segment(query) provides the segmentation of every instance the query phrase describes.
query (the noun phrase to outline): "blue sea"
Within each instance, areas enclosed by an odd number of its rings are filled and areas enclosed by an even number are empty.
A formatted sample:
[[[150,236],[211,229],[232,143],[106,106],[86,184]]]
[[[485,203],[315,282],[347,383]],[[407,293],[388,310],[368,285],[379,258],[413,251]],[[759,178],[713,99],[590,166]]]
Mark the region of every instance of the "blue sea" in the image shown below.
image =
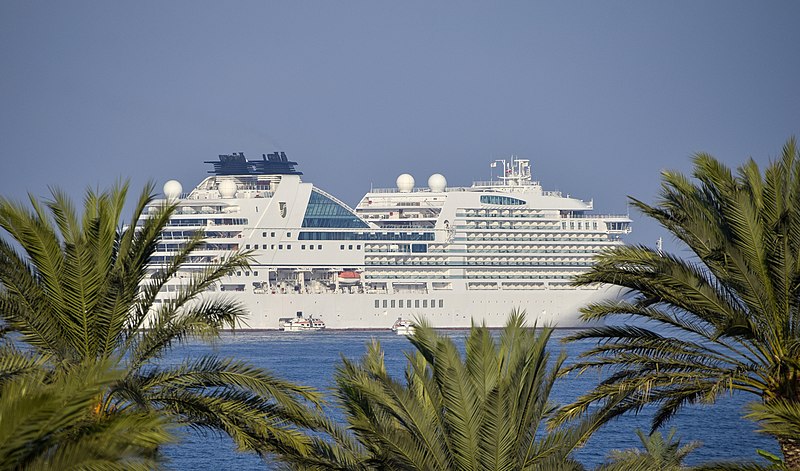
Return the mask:
[[[197,341],[175,347],[163,361],[170,363],[210,353],[242,359],[292,381],[317,388],[329,394],[333,384],[333,374],[342,356],[357,360],[365,353],[367,343],[374,338],[379,340],[384,350],[388,370],[400,377],[405,366],[404,352],[413,350],[408,339],[390,332],[362,331],[335,331],[308,333],[251,332],[226,333],[212,345]],[[768,437],[756,433],[754,424],[741,418],[746,403],[756,398],[750,395],[736,394],[721,399],[711,406],[689,406],[668,424],[666,429],[675,427],[682,442],[700,441],[703,445],[689,456],[687,464],[697,464],[714,460],[755,460],[758,448],[779,454],[776,442]],[[168,446],[165,452],[169,459],[168,467],[172,469],[211,470],[235,469],[239,470],[276,469],[276,464],[264,461],[255,455],[237,452],[227,436],[183,430],[179,444]],[[651,416],[645,411],[636,416],[625,416],[601,428],[575,456],[588,468],[601,464],[610,450],[641,447],[635,429],[648,430]],[[559,404],[565,404],[592,387],[597,379],[597,374],[585,374],[581,376],[572,375],[561,380],[556,386],[551,400]],[[557,329],[551,339],[550,350],[554,358],[562,348],[568,355],[567,364],[591,344],[587,343],[562,344],[560,340],[574,331]],[[462,347],[466,331],[445,331]]]

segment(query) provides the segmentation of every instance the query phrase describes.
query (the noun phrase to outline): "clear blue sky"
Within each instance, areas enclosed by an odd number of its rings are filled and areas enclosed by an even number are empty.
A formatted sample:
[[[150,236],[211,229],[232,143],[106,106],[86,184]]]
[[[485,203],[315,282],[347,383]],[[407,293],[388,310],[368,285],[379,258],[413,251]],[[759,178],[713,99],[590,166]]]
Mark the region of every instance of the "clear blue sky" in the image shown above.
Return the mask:
[[[489,160],[515,154],[533,161],[534,174],[546,187],[594,201],[601,212],[625,212],[627,194],[652,202],[658,190],[660,169],[690,170],[690,154],[705,150],[736,166],[750,155],[762,163],[777,155],[788,136],[800,134],[800,2],[713,1],[405,2],[252,1],[226,2],[171,1],[109,2],[3,0],[0,7],[0,194],[14,199],[47,194],[47,185],[59,185],[79,198],[85,186],[107,186],[119,177],[130,178],[137,191],[146,180],[179,179],[187,190],[205,176],[204,160],[216,159],[216,154],[242,151],[251,156],[280,149],[299,162],[306,179],[353,205],[372,185],[392,186],[397,175],[409,171],[423,184],[431,173],[442,172],[453,186],[489,177]],[[637,216],[630,241],[651,244],[662,233]]]

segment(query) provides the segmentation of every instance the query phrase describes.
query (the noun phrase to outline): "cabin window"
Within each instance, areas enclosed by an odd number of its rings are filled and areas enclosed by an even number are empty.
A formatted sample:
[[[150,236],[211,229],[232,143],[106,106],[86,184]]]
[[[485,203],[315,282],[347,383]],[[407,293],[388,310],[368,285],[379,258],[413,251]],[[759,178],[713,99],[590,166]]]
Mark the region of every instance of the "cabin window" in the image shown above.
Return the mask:
[[[340,246],[340,250],[344,250],[345,246],[343,244],[341,245]]]
[[[318,250],[322,250],[322,245],[318,245],[317,248]]]
[[[441,308],[443,308],[443,299],[439,299],[438,307]]]
[[[402,299],[400,300],[399,301],[399,308],[403,308],[404,307],[404,303]]]
[[[413,307],[418,308],[420,307],[420,302],[419,300],[415,300],[415,306]]]
[[[275,249],[275,244],[271,244],[270,248],[273,250]]]
[[[282,250],[283,249],[283,245],[281,244],[279,244],[278,247],[279,250]]]
[[[348,245],[348,250],[352,250],[353,249],[353,245]]]
[[[433,308],[437,307],[435,305],[435,300],[433,299],[431,299],[430,303],[430,307]]]
[[[270,235],[270,237],[275,237],[275,232],[271,232]]]
[[[241,271],[237,271],[236,274],[236,276],[241,276],[242,272]]]
[[[395,300],[391,300],[390,303],[391,308],[395,308],[396,306],[396,302]]]
[[[357,250],[361,250],[361,245],[358,245],[356,246]]]
[[[250,249],[250,244],[246,244],[245,248],[248,249]]]
[[[426,299],[424,299],[422,303],[424,305],[421,307],[426,308],[428,307],[428,300]]]
[[[291,236],[291,232],[287,232],[286,235],[287,238],[290,238]]]
[[[383,308],[387,308],[387,300],[384,299],[382,302],[382,306]]]
[[[310,250],[314,250],[314,245],[310,245],[309,248]]]
[[[253,276],[258,276],[258,271],[253,271]]]
[[[266,232],[262,232],[262,237],[266,237],[267,235],[267,233]]]
[[[375,308],[379,308],[380,306],[380,301],[376,299],[375,302]]]

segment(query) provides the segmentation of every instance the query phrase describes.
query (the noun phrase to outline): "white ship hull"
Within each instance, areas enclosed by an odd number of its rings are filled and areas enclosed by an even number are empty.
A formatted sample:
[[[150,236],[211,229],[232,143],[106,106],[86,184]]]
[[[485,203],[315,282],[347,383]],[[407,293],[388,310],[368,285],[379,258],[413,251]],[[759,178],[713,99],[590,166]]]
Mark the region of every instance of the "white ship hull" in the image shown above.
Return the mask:
[[[559,289],[525,290],[492,290],[451,292],[413,293],[389,295],[385,294],[355,294],[345,293],[323,294],[296,293],[284,294],[259,294],[245,293],[227,294],[245,305],[250,314],[239,327],[244,329],[265,330],[278,330],[283,322],[279,320],[301,313],[307,317],[311,315],[325,323],[326,329],[364,329],[389,330],[399,316],[405,319],[425,319],[437,328],[448,329],[469,328],[473,322],[495,328],[503,327],[513,309],[525,310],[528,325],[547,326],[569,328],[590,326],[580,319],[579,309],[589,303],[614,297],[617,292],[616,288],[563,288]],[[410,302],[411,308],[398,306],[401,299],[406,307]],[[385,299],[388,307],[382,307]],[[423,308],[423,301],[429,307]]]

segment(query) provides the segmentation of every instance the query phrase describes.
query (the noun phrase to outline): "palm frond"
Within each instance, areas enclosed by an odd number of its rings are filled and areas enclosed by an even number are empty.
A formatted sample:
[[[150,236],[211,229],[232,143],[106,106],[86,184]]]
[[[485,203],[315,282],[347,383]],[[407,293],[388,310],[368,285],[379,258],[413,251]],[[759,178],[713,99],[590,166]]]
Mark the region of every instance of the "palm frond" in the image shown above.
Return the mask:
[[[92,412],[104,390],[120,376],[121,372],[109,368],[114,365],[102,362],[77,365],[67,374],[57,374],[51,377],[42,369],[35,374],[19,376],[0,385],[0,461],[2,469],[42,468],[46,465],[61,469],[86,466],[101,463],[118,468],[130,464],[140,463],[143,467],[156,465],[155,448],[174,440],[163,418],[148,412],[123,413],[100,417]]]
[[[5,383],[21,376],[30,375],[39,375],[45,369],[49,359],[47,356],[39,355],[35,355],[21,350],[11,343],[6,343],[0,346],[0,388]]]
[[[99,414],[108,419],[92,421],[92,428],[129,438],[122,449],[109,442],[110,455],[86,452],[85,467],[99,469],[110,466],[106,457],[130,456],[123,466],[148,469],[156,461],[142,456],[134,438],[124,430],[139,429],[155,415],[160,425],[166,418],[230,434],[242,448],[264,453],[307,447],[310,439],[302,435],[302,424],[312,420],[311,406],[320,407],[320,396],[312,390],[276,378],[261,370],[234,360],[203,359],[171,369],[160,369],[152,365],[166,350],[190,338],[213,339],[223,327],[236,327],[246,313],[240,304],[204,297],[204,292],[232,271],[249,264],[250,252],[237,252],[205,271],[187,278],[174,298],[154,309],[154,300],[165,285],[172,281],[197,249],[204,245],[204,234],[199,230],[162,272],[153,274],[149,263],[177,206],[165,202],[151,214],[153,186],[150,182],[136,200],[131,224],[123,228],[120,223],[129,183],[120,181],[108,191],[86,190],[81,215],[63,191],[51,188],[52,198],[42,203],[30,196],[30,209],[0,197],[0,225],[16,243],[0,240],[0,312],[2,329],[20,332],[19,340],[31,348],[32,357],[3,349],[0,361],[0,386],[20,381],[34,374],[44,374],[49,378],[73,372],[86,361],[107,362],[125,368],[123,375],[95,390],[93,400]],[[68,466],[70,457],[97,441],[88,431],[73,442],[60,441],[45,454],[50,461]]]
[[[797,402],[785,399],[776,399],[769,402],[763,403],[753,402],[748,405],[748,413],[746,417],[759,423],[760,427],[759,431],[782,439],[795,440],[800,440],[800,406]]]
[[[360,362],[344,359],[336,374],[336,395],[346,416],[349,428],[359,442],[365,462],[379,469],[494,469],[502,470],[534,469],[583,469],[569,454],[585,441],[605,417],[595,415],[580,422],[578,426],[547,431],[544,424],[554,415],[555,407],[548,399],[565,357],[563,353],[552,363],[546,348],[552,329],[536,331],[525,326],[523,312],[514,312],[497,340],[485,327],[473,325],[465,342],[465,355],[460,354],[452,340],[435,332],[426,322],[421,321],[410,340],[416,351],[406,355],[408,363],[403,383],[387,373],[379,343],[373,342]]]
[[[662,424],[687,404],[710,401],[735,389],[754,394],[765,400],[747,416],[762,423],[763,429],[779,439],[795,421],[792,412],[800,402],[800,364],[797,360],[800,349],[800,155],[794,137],[787,142],[780,157],[761,170],[751,158],[735,171],[708,154],[695,155],[693,179],[676,172],[663,172],[660,198],[652,205],[632,198],[633,205],[673,234],[691,255],[682,257],[643,247],[616,247],[600,254],[594,267],[576,279],[578,284],[605,283],[627,288],[626,300],[590,305],[582,310],[585,319],[608,321],[610,325],[571,336],[570,341],[598,341],[568,371],[605,370],[606,377],[597,387],[560,412],[561,420],[578,416],[596,404],[607,408],[614,414],[640,410],[646,404],[659,404],[652,425]],[[624,325],[625,317],[647,322],[647,328]],[[614,325],[615,319],[623,319],[623,325]]]

